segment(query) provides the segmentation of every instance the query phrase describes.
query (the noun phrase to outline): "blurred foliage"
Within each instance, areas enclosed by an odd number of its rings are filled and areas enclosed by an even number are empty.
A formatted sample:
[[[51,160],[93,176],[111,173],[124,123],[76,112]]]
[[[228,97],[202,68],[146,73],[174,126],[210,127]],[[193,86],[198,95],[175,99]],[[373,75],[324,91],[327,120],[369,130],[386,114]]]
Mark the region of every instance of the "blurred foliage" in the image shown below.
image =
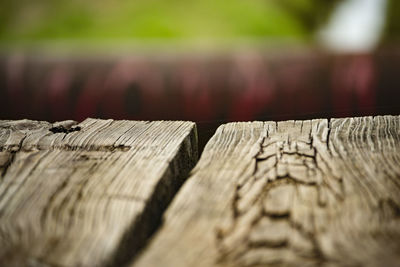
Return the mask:
[[[192,40],[206,39],[219,40],[242,38],[290,38],[296,40],[308,40],[317,26],[326,19],[333,5],[340,0],[325,1],[317,0],[203,0],[199,1],[189,0],[126,0],[122,1],[100,0],[37,0],[33,1],[25,0],[3,0],[0,9],[0,41],[17,42],[44,40],[64,40],[68,39],[89,40],[163,39]]]
[[[390,42],[399,42],[400,40],[400,1],[398,0],[390,0],[388,4],[387,20],[384,35],[385,33],[384,40]]]

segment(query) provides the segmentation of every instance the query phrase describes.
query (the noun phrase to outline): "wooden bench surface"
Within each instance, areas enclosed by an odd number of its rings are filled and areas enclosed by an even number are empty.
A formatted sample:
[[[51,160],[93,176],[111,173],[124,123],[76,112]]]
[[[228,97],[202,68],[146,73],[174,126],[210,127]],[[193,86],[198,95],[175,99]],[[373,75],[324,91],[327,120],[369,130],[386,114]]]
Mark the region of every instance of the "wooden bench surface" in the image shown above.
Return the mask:
[[[0,144],[2,172],[0,188],[0,257],[1,265],[26,266],[88,266],[117,265],[128,260],[145,242],[157,225],[163,211],[185,178],[197,159],[195,124],[188,122],[148,122],[101,120],[88,119],[77,125],[71,120],[53,125],[47,122],[19,121],[0,121]]]
[[[88,119],[79,124],[71,121],[55,123],[24,121],[0,121],[0,266],[119,266],[123,264],[134,267],[173,266],[400,266],[400,116],[378,116],[341,119],[273,122],[240,122],[221,125],[206,147],[196,166],[192,169],[197,160],[196,125],[190,122],[143,122]]]

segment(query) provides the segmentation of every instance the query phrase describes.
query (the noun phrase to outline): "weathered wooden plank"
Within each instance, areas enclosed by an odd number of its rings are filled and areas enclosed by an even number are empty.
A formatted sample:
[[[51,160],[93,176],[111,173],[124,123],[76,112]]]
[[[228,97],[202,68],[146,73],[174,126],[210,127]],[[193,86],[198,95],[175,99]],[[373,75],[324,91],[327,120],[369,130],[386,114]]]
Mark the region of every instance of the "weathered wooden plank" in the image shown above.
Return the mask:
[[[167,266],[327,266],[398,266],[400,259],[400,116],[385,116],[324,120],[272,122],[233,123],[222,125],[207,145],[198,164],[165,213],[164,223],[148,246],[132,265],[136,267]]]
[[[24,120],[18,121],[0,121],[0,266],[94,266],[114,264],[118,265],[131,258],[143,244],[159,222],[163,211],[197,159],[197,139],[195,124],[190,122],[166,122],[120,121],[88,119],[78,125],[72,121],[67,121],[56,124]]]

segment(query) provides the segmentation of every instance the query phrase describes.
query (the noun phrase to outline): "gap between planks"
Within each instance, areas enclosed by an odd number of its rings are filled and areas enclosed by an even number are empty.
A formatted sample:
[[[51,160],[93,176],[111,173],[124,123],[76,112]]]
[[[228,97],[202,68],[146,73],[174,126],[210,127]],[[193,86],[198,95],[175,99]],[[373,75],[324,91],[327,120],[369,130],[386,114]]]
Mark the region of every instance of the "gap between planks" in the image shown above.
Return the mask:
[[[195,266],[349,266],[398,266],[400,256],[400,116],[376,116],[325,120],[270,122],[246,122],[222,124],[208,143],[199,161],[188,179],[165,212],[164,221],[146,248],[131,266],[140,267],[172,266],[176,267]]]
[[[118,265],[129,262],[133,266],[242,266],[307,265],[311,266],[334,265],[395,266],[399,259],[396,253],[399,249],[399,220],[400,216],[399,185],[400,170],[399,166],[400,125],[398,115],[356,118],[302,121],[235,123],[222,125],[207,145],[201,158],[187,181],[169,206],[160,225],[161,212],[153,229],[140,239],[141,246],[132,246],[142,232],[130,224],[114,247],[113,252],[106,255],[95,254],[80,261],[62,255],[60,265],[54,255],[38,257],[28,256],[31,265],[38,264],[61,266],[72,266],[76,263],[89,266],[102,265]],[[60,139],[33,143],[26,135],[15,137],[1,149],[0,156],[3,178],[16,169],[15,163],[29,159],[17,157],[19,153],[78,153],[82,160],[88,160],[91,153],[122,154],[130,151],[132,147],[124,141],[129,130],[116,139],[103,129],[99,131],[109,142],[99,145],[93,140],[77,142],[71,138],[84,128],[72,122],[64,122],[65,125],[47,125]],[[143,197],[111,194],[107,197],[120,201],[135,202],[144,201]],[[141,225],[154,218],[150,211],[147,216],[138,216],[134,224]],[[166,205],[165,202],[154,201],[153,206]],[[360,222],[368,222],[366,229],[360,226]],[[62,207],[72,208],[61,201]],[[139,257],[134,257],[142,246]],[[193,128],[188,136],[194,137]],[[20,252],[30,251],[24,247]]]

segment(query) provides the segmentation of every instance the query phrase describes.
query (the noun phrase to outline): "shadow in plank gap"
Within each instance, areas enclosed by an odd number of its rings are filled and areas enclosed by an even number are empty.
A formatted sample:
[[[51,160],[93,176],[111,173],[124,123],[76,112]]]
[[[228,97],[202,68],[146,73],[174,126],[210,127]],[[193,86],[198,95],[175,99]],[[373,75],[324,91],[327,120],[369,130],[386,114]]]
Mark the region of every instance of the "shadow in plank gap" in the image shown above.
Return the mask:
[[[167,266],[319,266],[398,266],[400,256],[400,116],[379,116],[336,119],[324,119],[300,121],[266,122],[246,122],[230,123],[220,126],[205,148],[199,161],[188,179],[164,214],[164,222],[145,249],[131,266],[136,267]]]
[[[16,121],[0,121],[0,266],[91,266],[120,265],[131,260],[159,225],[163,212],[197,160],[197,136],[195,124],[191,122],[173,121],[123,121],[88,119],[78,124],[72,120],[53,124],[45,122],[24,120]]]

